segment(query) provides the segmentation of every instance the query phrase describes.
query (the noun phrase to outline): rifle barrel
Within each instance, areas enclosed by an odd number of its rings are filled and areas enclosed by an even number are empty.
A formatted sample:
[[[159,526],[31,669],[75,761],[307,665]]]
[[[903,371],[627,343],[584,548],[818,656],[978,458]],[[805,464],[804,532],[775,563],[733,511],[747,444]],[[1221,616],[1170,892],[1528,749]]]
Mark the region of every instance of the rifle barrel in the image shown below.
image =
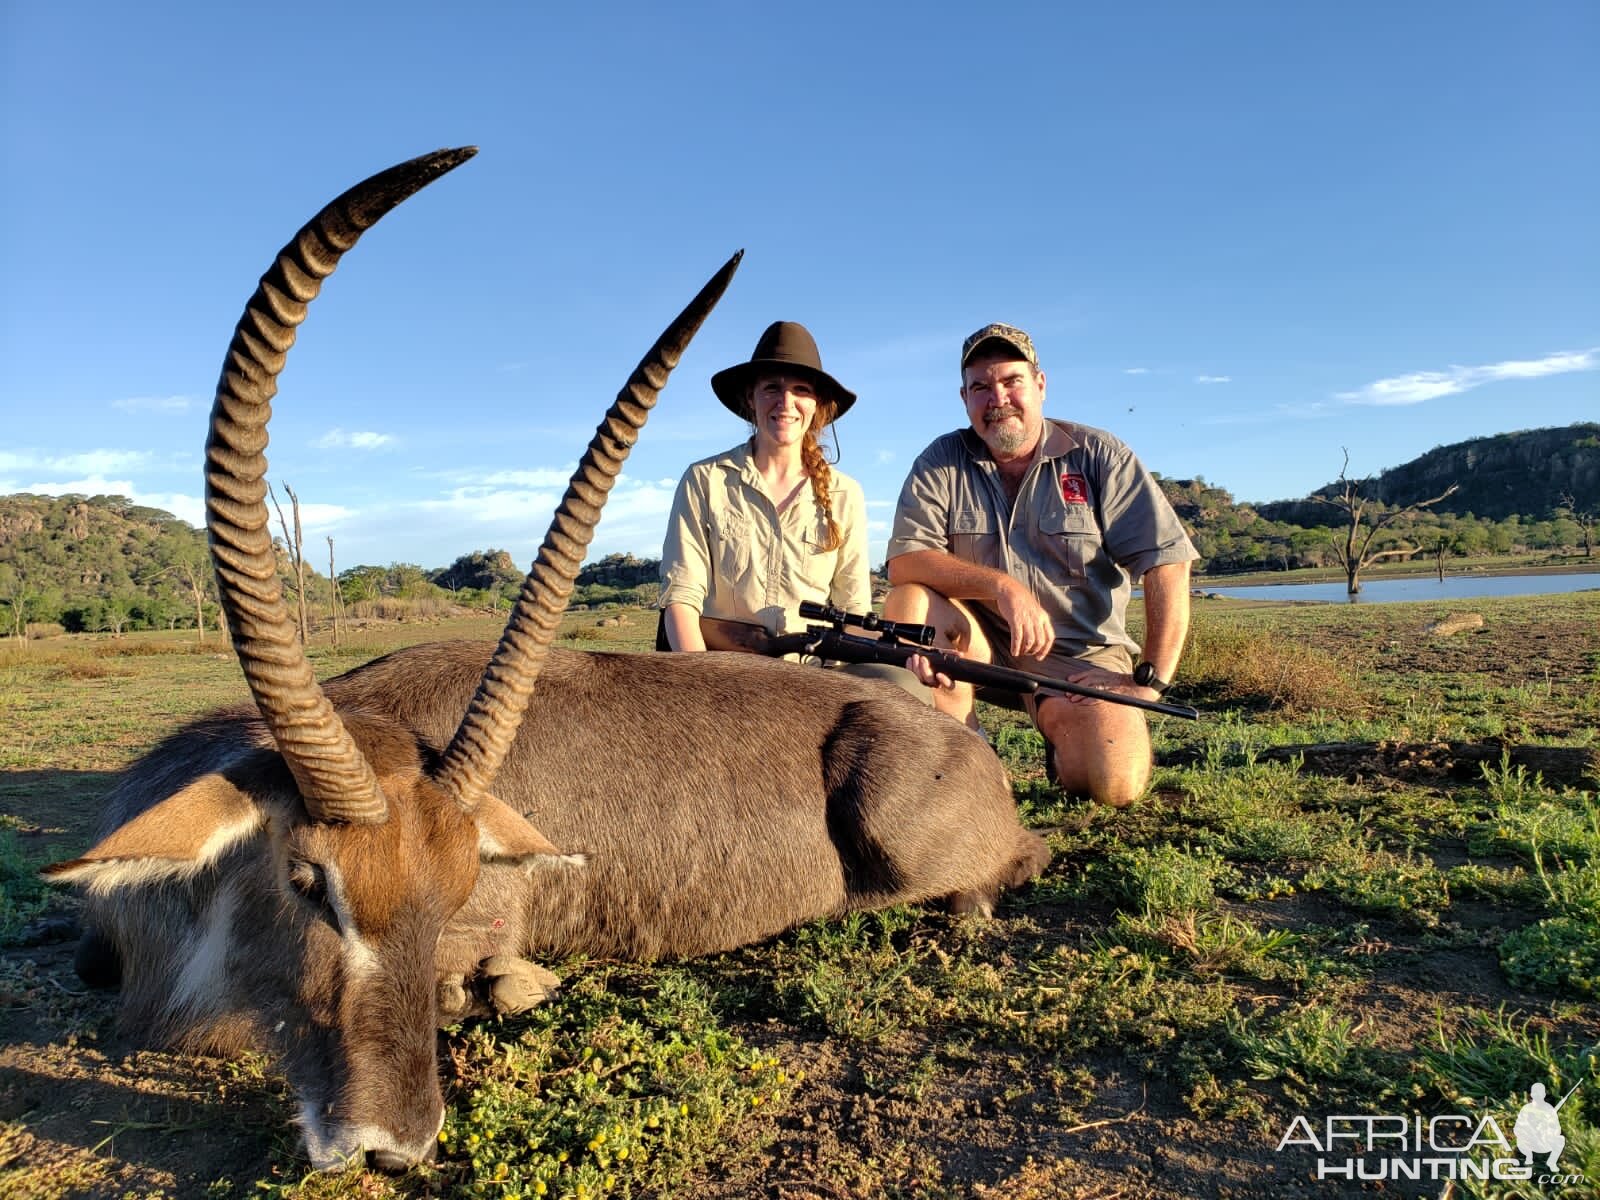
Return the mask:
[[[1161,700],[1149,700],[1121,693],[1068,682],[1028,672],[972,661],[951,653],[896,642],[855,637],[839,630],[818,629],[808,651],[820,657],[842,661],[873,661],[902,666],[910,654],[923,654],[935,670],[952,678],[988,687],[1025,694],[1052,692],[1079,695],[1191,720],[1199,718],[1198,709]]]

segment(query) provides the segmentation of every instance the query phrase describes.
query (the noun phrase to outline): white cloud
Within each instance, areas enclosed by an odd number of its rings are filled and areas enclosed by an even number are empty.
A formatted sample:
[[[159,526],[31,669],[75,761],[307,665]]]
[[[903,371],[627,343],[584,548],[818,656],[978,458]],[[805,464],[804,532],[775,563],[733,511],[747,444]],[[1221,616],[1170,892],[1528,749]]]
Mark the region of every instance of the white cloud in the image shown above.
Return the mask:
[[[886,465],[896,461],[897,455],[895,451],[886,449],[880,449],[876,453],[874,462],[879,465]]]
[[[325,434],[314,442],[313,446],[318,449],[342,449],[373,450],[382,448],[393,444],[395,440],[392,435],[365,431],[349,431],[336,427]]]
[[[1124,373],[1128,375],[1145,375],[1150,373],[1150,369],[1143,367],[1124,368]]]
[[[1202,374],[1195,376],[1194,382],[1198,384],[1222,384],[1231,382],[1231,376],[1223,375],[1215,375]]]
[[[188,412],[196,403],[195,398],[185,395],[173,395],[161,397],[130,397],[113,400],[111,404],[113,408],[132,413],[157,413],[166,414]]]
[[[28,483],[14,483],[9,480],[0,480],[0,491],[56,496],[78,494],[89,496],[100,495],[118,495],[126,497],[134,504],[163,510],[197,527],[204,523],[203,498],[197,495],[140,491],[129,479],[111,479],[97,474],[79,478],[58,480],[40,480]]]
[[[573,464],[558,468],[539,468],[497,471],[478,477],[464,477],[463,488],[508,488],[559,489],[563,492],[577,466]]]
[[[53,455],[35,451],[0,451],[0,471],[30,471],[97,476],[114,472],[119,473],[148,464],[151,460],[151,454],[141,451],[104,449],[78,453]]]
[[[1511,360],[1480,366],[1453,366],[1443,371],[1423,371],[1380,379],[1353,391],[1337,393],[1336,398],[1351,404],[1382,406],[1405,406],[1467,391],[1485,384],[1511,379],[1526,379],[1600,368],[1600,347],[1578,352],[1557,352],[1536,360]]]

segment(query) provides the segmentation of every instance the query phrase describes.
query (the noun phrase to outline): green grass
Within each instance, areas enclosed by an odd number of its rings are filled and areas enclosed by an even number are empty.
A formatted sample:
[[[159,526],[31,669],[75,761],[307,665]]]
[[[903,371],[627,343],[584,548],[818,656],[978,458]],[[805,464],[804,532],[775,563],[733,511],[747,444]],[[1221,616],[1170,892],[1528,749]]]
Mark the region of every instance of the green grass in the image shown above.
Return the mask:
[[[1198,1165],[1175,1187],[1209,1195],[1225,1171],[1249,1168],[1234,1195],[1283,1195],[1305,1171],[1270,1147],[1291,1114],[1487,1111],[1510,1120],[1535,1079],[1558,1095],[1582,1084],[1561,1115],[1569,1143],[1562,1170],[1600,1171],[1600,810],[1592,777],[1550,779],[1503,762],[1464,768],[1450,761],[1448,743],[1500,738],[1552,747],[1593,747],[1600,724],[1600,603],[1568,596],[1419,605],[1279,606],[1197,602],[1193,650],[1181,680],[1205,719],[1154,723],[1157,765],[1150,797],[1123,813],[1095,809],[1045,783],[1040,737],[1012,712],[982,713],[1028,824],[1044,829],[1057,858],[1040,881],[1006,900],[996,921],[949,918],[933,908],[898,908],[809,925],[762,945],[684,964],[567,963],[556,999],[523,1019],[464,1025],[443,1040],[448,1109],[437,1165],[402,1177],[305,1175],[279,1104],[260,1151],[270,1168],[216,1179],[208,1194],[285,1196],[741,1196],[774,1180],[823,1180],[839,1196],[955,1197],[1044,1177],[1042,1164],[1071,1161],[1079,1174],[1035,1194],[1110,1194],[1129,1183],[1113,1164],[1160,1144]],[[200,653],[152,638],[135,653],[107,653],[105,640],[0,655],[0,719],[19,734],[0,751],[0,937],[51,902],[30,875],[42,854],[84,844],[107,773],[187,714],[243,695],[237,667],[218,645]],[[417,629],[372,628],[344,648],[312,647],[323,676],[421,636],[495,635],[488,621]],[[619,627],[590,612],[567,617],[565,645],[637,651],[653,636],[653,615],[623,612]],[[1449,610],[1484,613],[1484,629],[1434,640],[1422,628]],[[50,991],[32,968],[14,974],[13,1004],[40,1012]],[[1237,1156],[1195,1137],[1196,1122],[1220,1124]],[[76,999],[60,1030],[93,1028]],[[1357,746],[1341,760],[1318,748]]]

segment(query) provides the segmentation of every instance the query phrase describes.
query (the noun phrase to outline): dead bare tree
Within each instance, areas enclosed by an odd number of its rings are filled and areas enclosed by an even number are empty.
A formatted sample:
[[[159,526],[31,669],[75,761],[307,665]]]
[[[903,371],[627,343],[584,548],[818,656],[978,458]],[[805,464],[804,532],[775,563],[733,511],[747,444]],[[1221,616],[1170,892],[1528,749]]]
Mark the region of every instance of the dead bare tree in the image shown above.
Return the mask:
[[[296,595],[299,635],[302,646],[309,645],[309,628],[305,581],[305,565],[303,555],[303,543],[299,501],[291,486],[286,483],[282,486],[290,499],[293,517],[292,541],[290,531],[275,492],[269,482],[269,492],[283,532],[283,538],[294,577],[294,590]]]
[[[334,553],[334,538],[330,535],[326,537],[329,554],[329,574],[331,597],[331,609],[333,628],[333,641],[336,649],[341,645],[342,619],[342,597],[335,568]]]
[[[1595,512],[1588,509],[1579,509],[1574,495],[1563,493],[1557,508],[1565,512],[1571,520],[1579,526],[1583,538],[1585,558],[1593,558],[1594,531],[1597,521]]]
[[[211,582],[211,573],[207,565],[195,561],[181,560],[175,565],[187,585],[194,605],[197,634],[197,643],[204,645],[206,630],[204,608],[207,590]]]
[[[1344,515],[1343,535],[1329,537],[1335,554],[1347,577],[1347,594],[1355,597],[1361,590],[1360,574],[1368,566],[1385,558],[1415,554],[1420,547],[1400,546],[1379,550],[1373,549],[1373,542],[1377,535],[1401,516],[1427,508],[1441,501],[1458,490],[1458,485],[1452,484],[1438,496],[1385,511],[1380,500],[1361,494],[1363,488],[1370,483],[1370,478],[1355,480],[1348,478],[1349,452],[1343,447],[1344,461],[1337,483],[1338,493],[1334,496],[1315,495],[1312,499],[1340,510]]]

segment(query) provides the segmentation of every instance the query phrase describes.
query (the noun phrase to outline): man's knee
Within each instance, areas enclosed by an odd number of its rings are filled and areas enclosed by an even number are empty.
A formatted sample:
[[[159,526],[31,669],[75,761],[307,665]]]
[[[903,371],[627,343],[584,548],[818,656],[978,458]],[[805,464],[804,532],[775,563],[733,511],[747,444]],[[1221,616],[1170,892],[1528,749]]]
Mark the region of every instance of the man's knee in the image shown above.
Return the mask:
[[[1146,789],[1153,769],[1147,728],[1141,715],[1131,710],[1112,713],[1104,712],[1105,701],[1080,706],[1059,696],[1039,706],[1034,719],[1046,740],[1060,786],[1069,793],[1086,794],[1099,803],[1119,808],[1132,804]]]
[[[918,583],[904,583],[892,587],[884,599],[883,614],[887,619],[911,623],[924,623],[937,594],[926,586]]]
[[[1132,761],[1105,754],[1092,744],[1081,744],[1068,741],[1049,745],[1058,785],[1068,794],[1085,795],[1097,803],[1114,808],[1124,808],[1136,801],[1145,792],[1150,776],[1150,762],[1136,758]]]

